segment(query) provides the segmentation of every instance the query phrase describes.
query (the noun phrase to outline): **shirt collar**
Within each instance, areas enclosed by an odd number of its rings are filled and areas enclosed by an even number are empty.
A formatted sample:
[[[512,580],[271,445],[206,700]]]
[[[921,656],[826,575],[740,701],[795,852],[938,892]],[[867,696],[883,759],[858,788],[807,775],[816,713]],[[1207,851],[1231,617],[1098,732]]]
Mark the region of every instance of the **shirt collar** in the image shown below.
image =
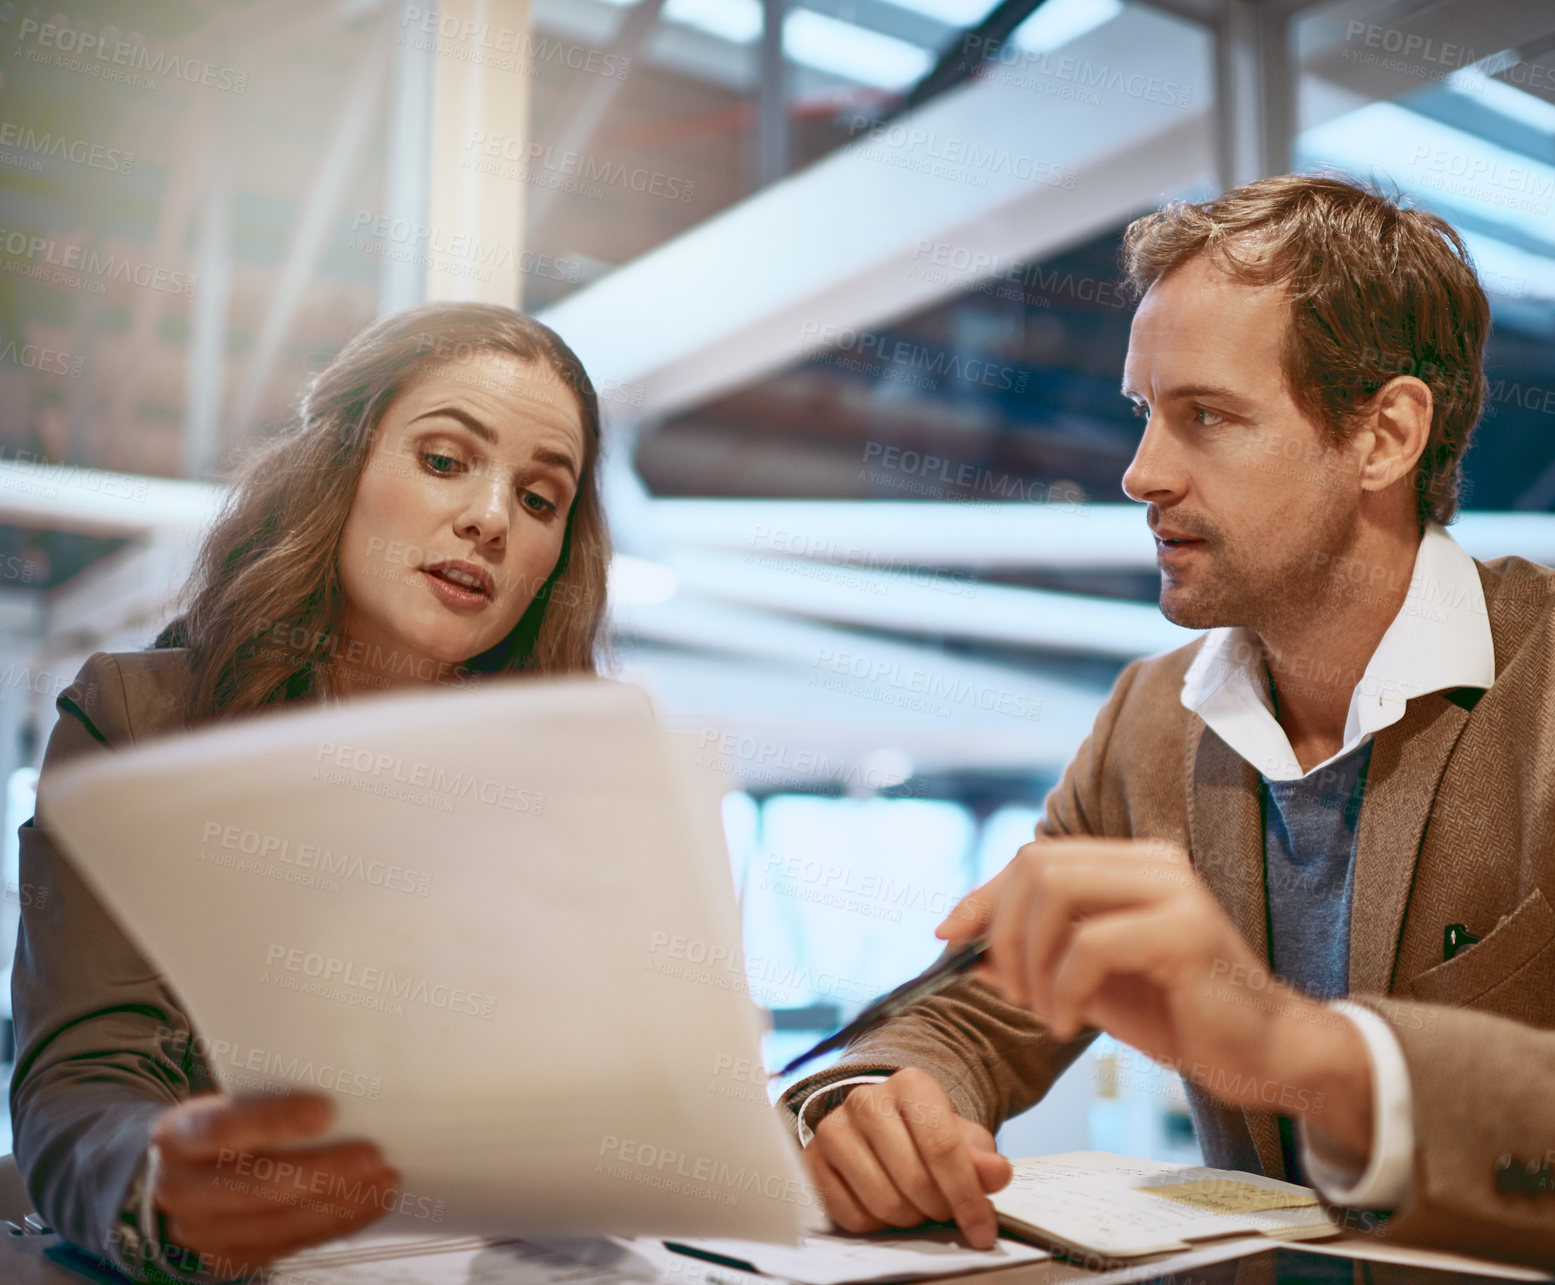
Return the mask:
[[[1381,639],[1352,694],[1340,756],[1356,748],[1365,738],[1403,718],[1408,698],[1457,687],[1490,688],[1495,676],[1494,649],[1478,567],[1441,524],[1428,520],[1418,549],[1405,601]],[[1239,626],[1210,630],[1183,679],[1181,701],[1267,777],[1286,780],[1304,775],[1273,712],[1260,645],[1252,631]],[[1354,598],[1380,589],[1363,567],[1335,562],[1329,588]]]

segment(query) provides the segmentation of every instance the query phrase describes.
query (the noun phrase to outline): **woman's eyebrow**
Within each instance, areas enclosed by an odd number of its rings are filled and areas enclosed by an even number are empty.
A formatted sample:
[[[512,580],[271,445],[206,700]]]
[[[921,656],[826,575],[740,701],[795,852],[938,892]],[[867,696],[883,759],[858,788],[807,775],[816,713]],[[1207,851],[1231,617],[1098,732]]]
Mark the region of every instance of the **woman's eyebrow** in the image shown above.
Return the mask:
[[[498,444],[497,435],[487,426],[468,412],[456,406],[446,406],[433,409],[416,416],[409,422],[413,424],[427,418],[449,417],[458,421],[486,443],[494,446]],[[532,461],[539,464],[561,468],[576,482],[578,474],[578,468],[571,454],[551,448],[539,447],[533,452]]]
[[[461,423],[479,438],[490,445],[496,445],[498,441],[496,434],[487,426],[468,412],[456,406],[446,406],[430,410],[413,418],[409,423],[415,423],[428,418],[445,417],[453,418]]]
[[[551,448],[540,447],[535,450],[532,457],[534,462],[564,469],[576,483],[577,477],[577,467],[571,455]]]

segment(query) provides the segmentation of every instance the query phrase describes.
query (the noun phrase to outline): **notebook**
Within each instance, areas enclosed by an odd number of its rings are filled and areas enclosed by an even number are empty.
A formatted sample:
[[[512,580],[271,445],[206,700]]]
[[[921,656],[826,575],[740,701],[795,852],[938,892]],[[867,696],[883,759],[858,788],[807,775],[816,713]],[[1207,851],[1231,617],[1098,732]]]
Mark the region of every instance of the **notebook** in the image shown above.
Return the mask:
[[[1099,1152],[1075,1152],[1014,1161],[1012,1183],[992,1197],[1001,1227],[1009,1233],[1074,1254],[1123,1259],[1187,1250],[1200,1242],[1221,1237],[1259,1234],[1277,1240],[1299,1240],[1336,1234],[1311,1189],[1249,1173],[1138,1159]]]

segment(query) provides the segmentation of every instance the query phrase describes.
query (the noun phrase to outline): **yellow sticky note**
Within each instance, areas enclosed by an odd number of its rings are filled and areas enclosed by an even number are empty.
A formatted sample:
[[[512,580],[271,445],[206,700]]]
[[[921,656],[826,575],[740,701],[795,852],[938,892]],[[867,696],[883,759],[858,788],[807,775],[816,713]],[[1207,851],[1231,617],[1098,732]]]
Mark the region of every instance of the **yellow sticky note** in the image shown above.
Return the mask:
[[[1318,1206],[1317,1198],[1308,1192],[1290,1192],[1232,1180],[1213,1179],[1203,1181],[1134,1188],[1140,1191],[1182,1203],[1207,1212],[1227,1214],[1257,1213],[1270,1210]]]

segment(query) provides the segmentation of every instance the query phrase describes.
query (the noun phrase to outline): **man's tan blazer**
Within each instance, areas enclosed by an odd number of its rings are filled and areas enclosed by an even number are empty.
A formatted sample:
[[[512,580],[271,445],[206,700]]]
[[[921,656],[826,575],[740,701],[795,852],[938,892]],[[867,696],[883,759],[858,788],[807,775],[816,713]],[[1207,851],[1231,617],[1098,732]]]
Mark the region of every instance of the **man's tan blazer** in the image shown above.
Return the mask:
[[[1555,996],[1555,577],[1555,572],[1516,557],[1478,564],[1494,645],[1497,676],[1488,692],[1463,689],[1410,699],[1403,720],[1375,735],[1357,836],[1349,959],[1350,996],[1389,1018],[1409,1068],[1416,1143],[1411,1200],[1377,1229],[1390,1238],[1555,1264]],[[1134,662],[1123,671],[1084,744],[1048,798],[1040,834],[1154,838],[1179,843],[1256,953],[1268,958],[1261,777],[1179,700],[1183,677],[1201,640],[1166,655]],[[839,1066],[792,1087],[783,1099],[790,1112],[816,1087],[862,1070],[921,1066],[939,1078],[960,1113],[993,1129],[1039,1099],[1096,1034],[1058,1044],[1027,1014],[976,981],[965,981],[852,1044]],[[1284,1176],[1276,1114],[1229,1109],[1189,1082],[1189,1104],[1207,1164]],[[1444,929],[1461,923],[1483,939],[1443,962]],[[1544,1179],[1506,1176],[1528,1161],[1547,1166]],[[1376,1222],[1356,1214],[1352,1227]]]

